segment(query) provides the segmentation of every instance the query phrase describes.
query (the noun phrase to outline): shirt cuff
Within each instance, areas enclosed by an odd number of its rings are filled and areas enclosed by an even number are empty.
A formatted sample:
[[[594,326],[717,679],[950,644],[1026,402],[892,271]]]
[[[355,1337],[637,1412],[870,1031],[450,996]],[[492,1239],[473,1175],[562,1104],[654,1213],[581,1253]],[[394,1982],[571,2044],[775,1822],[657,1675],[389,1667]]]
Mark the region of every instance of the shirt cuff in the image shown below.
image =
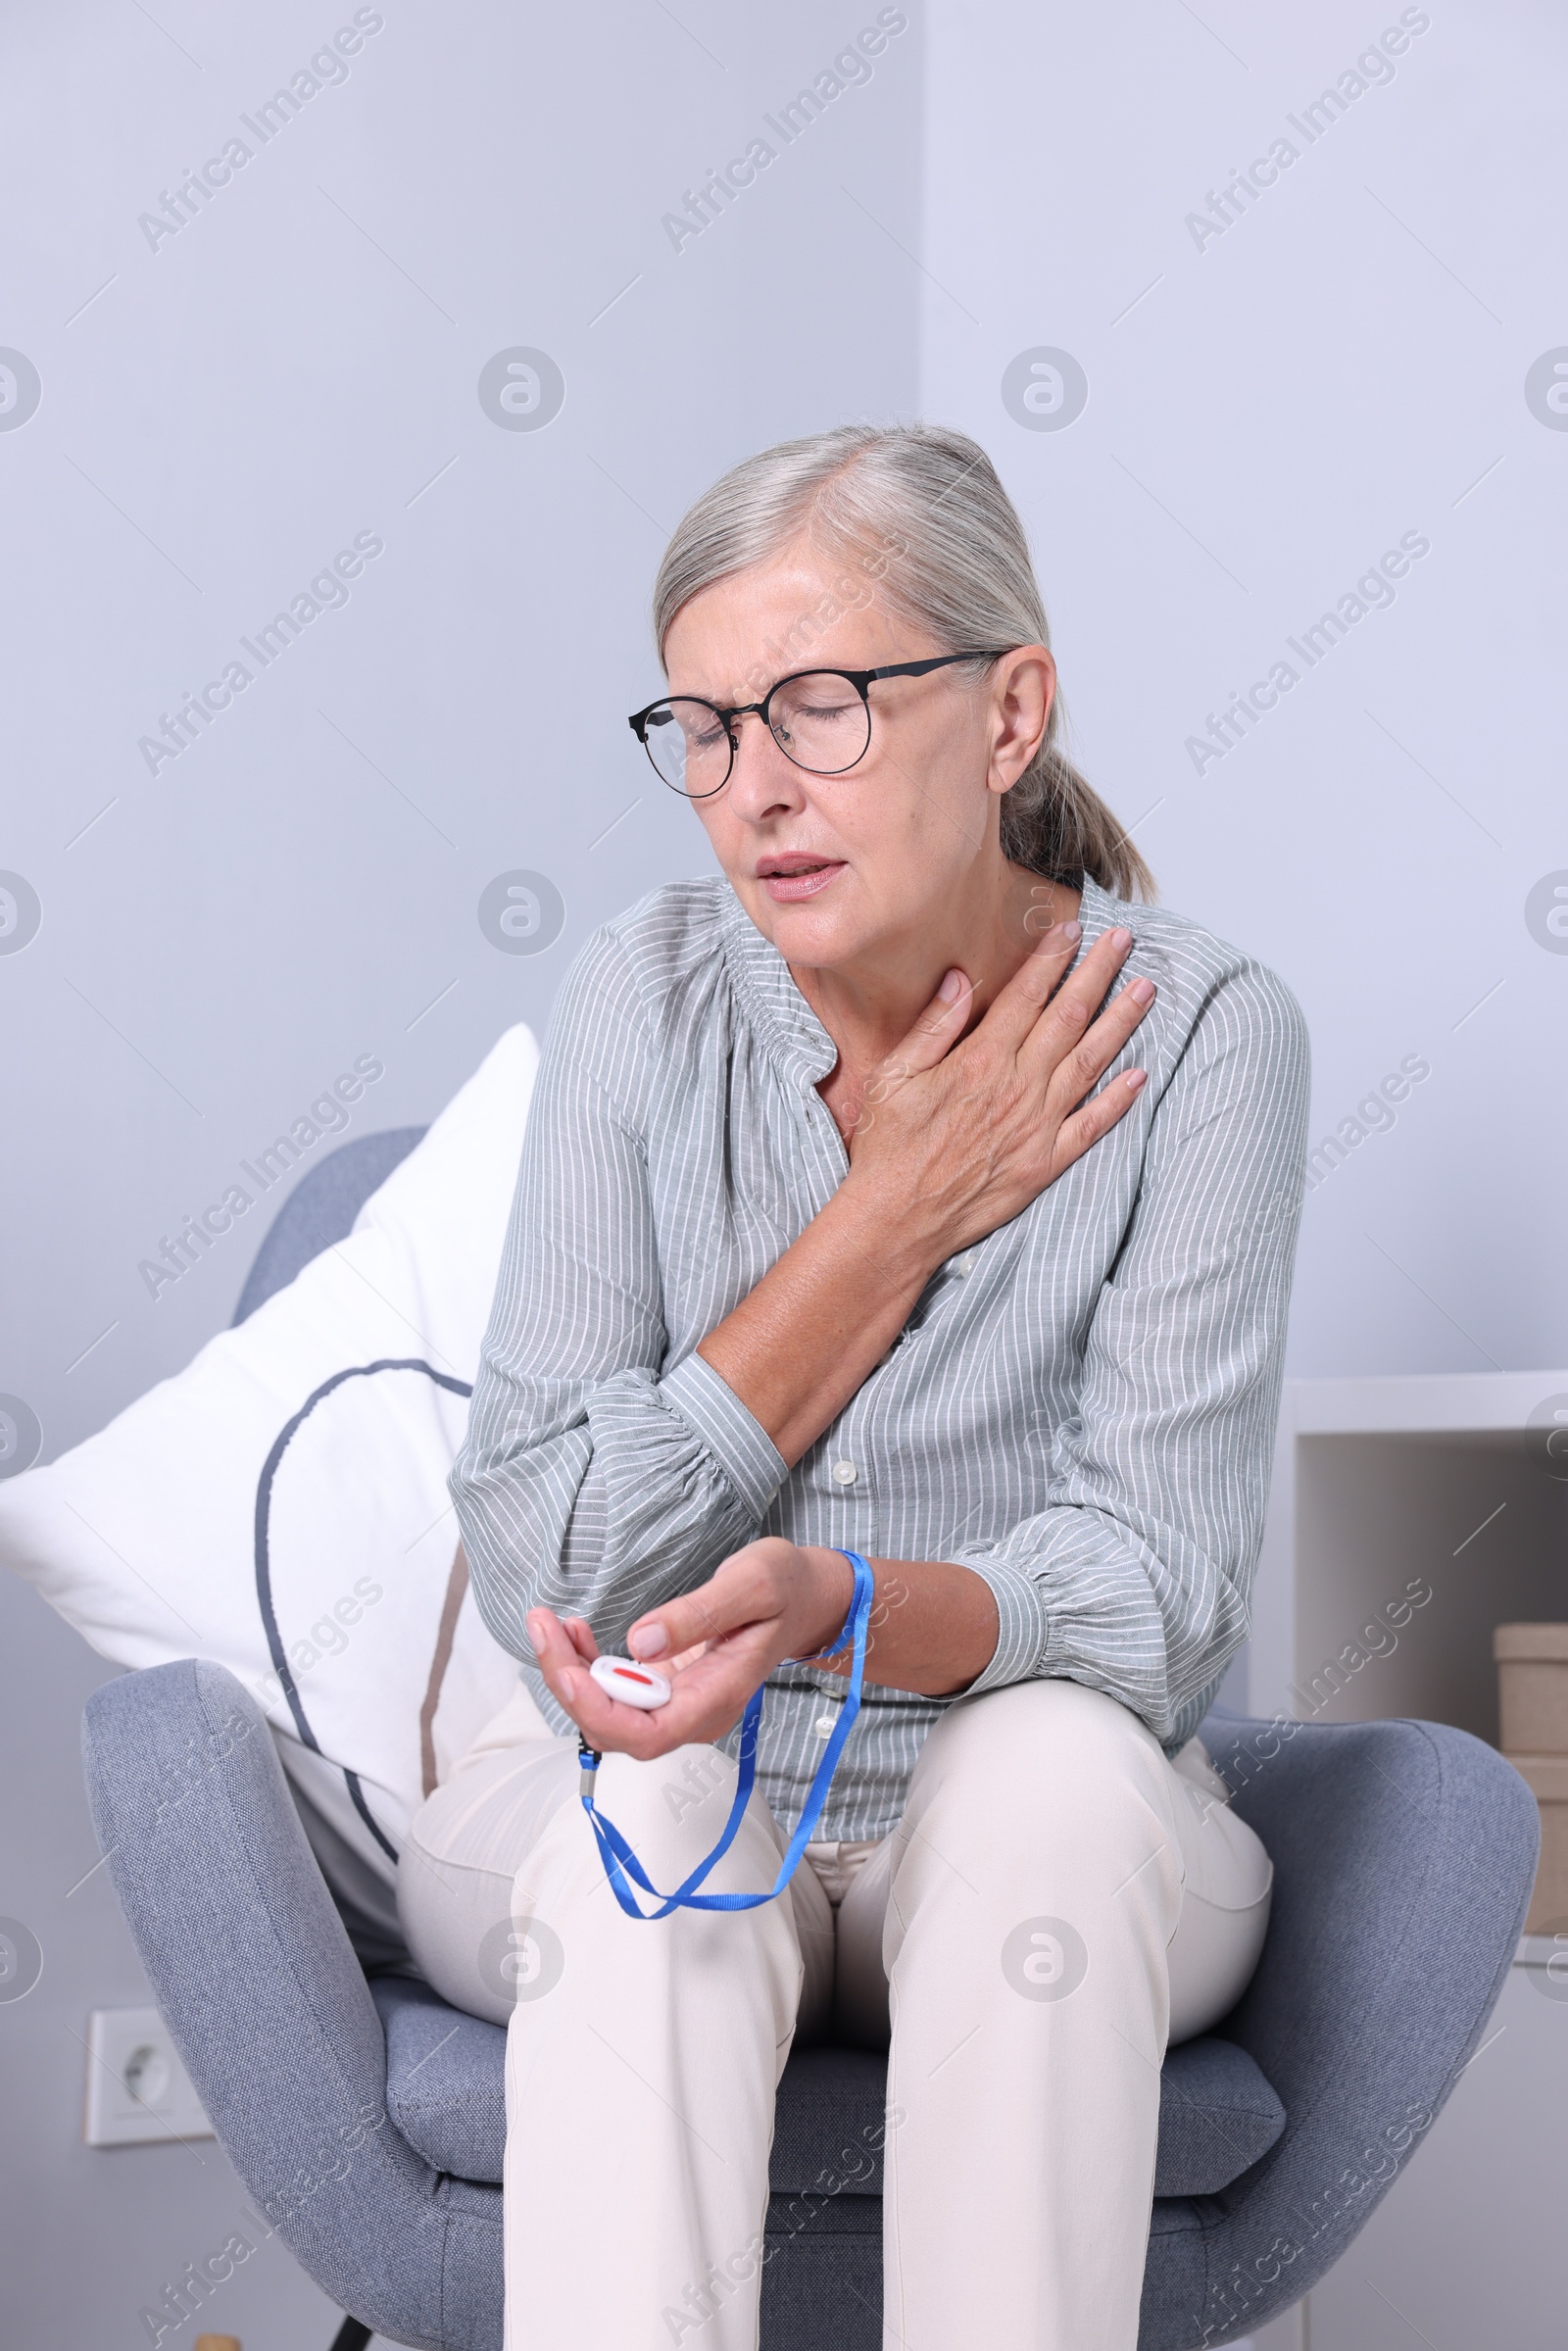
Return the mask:
[[[1042,1669],[1049,1630],[1048,1612],[1040,1584],[1014,1564],[995,1558],[958,1557],[956,1563],[967,1567],[988,1584],[996,1600],[1000,1622],[996,1649],[984,1670],[960,1694],[969,1696],[1038,1677]]]
[[[706,1360],[694,1351],[659,1384],[661,1399],[683,1418],[709,1447],[753,1520],[760,1521],[788,1474],[788,1467],[767,1434],[736,1395]]]

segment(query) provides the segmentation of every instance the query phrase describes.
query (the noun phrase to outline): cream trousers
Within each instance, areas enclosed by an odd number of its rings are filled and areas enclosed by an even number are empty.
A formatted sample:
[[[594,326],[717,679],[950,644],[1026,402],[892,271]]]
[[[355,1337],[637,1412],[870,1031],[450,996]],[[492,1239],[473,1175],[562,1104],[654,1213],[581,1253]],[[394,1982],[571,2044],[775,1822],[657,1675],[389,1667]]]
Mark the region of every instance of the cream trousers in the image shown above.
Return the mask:
[[[785,1897],[744,1913],[678,1912],[660,1924],[630,1921],[617,1906],[578,1795],[578,1756],[520,1691],[416,1817],[400,1870],[401,1916],[416,1965],[453,2005],[508,2024],[505,2196],[506,2351],[756,2351],[775,2087],[796,2034],[890,2047],[884,2208],[884,2341],[889,2351],[953,2351],[983,2336],[991,2351],[1136,2351],[1166,2043],[1200,2033],[1230,2009],[1253,1972],[1266,1927],[1273,1870],[1195,1739],[1172,1764],[1143,1723],[1113,1699],[1068,1680],[1046,1678],[954,1702],[926,1738],[897,1831],[877,1845],[810,1847]],[[660,1887],[676,1886],[716,1840],[732,1799],[736,1767],[713,1747],[690,1747],[651,1764],[606,1755],[596,1796]],[[784,1837],[758,1794],[706,1890],[760,1890],[775,1879]]]

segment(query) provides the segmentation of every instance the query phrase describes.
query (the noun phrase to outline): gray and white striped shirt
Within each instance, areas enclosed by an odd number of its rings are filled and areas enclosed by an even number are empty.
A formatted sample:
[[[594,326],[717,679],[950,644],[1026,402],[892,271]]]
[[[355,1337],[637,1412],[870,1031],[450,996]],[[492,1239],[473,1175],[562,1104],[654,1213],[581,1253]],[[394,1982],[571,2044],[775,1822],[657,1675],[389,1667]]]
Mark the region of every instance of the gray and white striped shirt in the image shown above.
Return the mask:
[[[745,1405],[695,1350],[821,1209],[848,1172],[842,1138],[815,1090],[837,1058],[831,1040],[722,877],[662,887],[590,938],[565,977],[549,1028],[467,1437],[451,1481],[480,1611],[556,1728],[572,1728],[532,1666],[524,1614],[535,1603],[588,1618],[603,1648],[618,1651],[638,1614],[704,1582],[730,1552],[763,1533],[878,1555],[966,1563],[991,1585],[1002,1620],[996,1654],[971,1690],[1058,1674],[1107,1691],[1143,1718],[1170,1754],[1195,1731],[1246,1628],[1271,1455],[1304,1151],[1308,1054],[1300,1011],[1274,974],[1172,912],[1120,902],[1085,879],[1084,945],[1120,922],[1136,937],[1120,982],[1146,974],[1159,989],[1154,1005],[1112,1069],[1146,1065],[1151,1079],[1123,1121],[1020,1214],[935,1273],[894,1347],[837,1419],[792,1470]],[[945,1701],[869,1686],[816,1835],[828,1838],[880,1838],[896,1824],[918,1748]],[[844,1682],[819,1669],[784,1668],[767,1686],[758,1781],[781,1823],[797,1820]]]

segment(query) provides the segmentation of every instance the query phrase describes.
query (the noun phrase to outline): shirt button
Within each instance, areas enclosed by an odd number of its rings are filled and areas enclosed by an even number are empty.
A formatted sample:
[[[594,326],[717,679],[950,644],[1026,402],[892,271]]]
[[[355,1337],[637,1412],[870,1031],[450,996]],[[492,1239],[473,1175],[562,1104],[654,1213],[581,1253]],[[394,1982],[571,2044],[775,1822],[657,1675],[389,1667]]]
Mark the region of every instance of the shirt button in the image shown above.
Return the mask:
[[[960,1254],[952,1261],[952,1269],[961,1276],[966,1276],[973,1270],[977,1260],[977,1251],[971,1249]]]
[[[857,1482],[858,1474],[858,1465],[852,1460],[844,1457],[833,1463],[831,1473],[834,1482],[840,1486],[847,1488],[852,1486]]]

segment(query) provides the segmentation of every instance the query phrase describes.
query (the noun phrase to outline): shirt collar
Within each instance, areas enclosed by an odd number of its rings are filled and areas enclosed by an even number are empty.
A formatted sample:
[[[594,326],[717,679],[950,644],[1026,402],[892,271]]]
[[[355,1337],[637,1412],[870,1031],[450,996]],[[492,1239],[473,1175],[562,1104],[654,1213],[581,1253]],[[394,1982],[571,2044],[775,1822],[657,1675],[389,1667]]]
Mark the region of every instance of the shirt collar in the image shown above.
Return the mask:
[[[725,883],[728,904],[720,916],[720,943],[733,983],[767,1050],[788,1080],[804,1093],[831,1073],[839,1055],[835,1044],[803,996],[778,950],[760,931],[731,888]]]

